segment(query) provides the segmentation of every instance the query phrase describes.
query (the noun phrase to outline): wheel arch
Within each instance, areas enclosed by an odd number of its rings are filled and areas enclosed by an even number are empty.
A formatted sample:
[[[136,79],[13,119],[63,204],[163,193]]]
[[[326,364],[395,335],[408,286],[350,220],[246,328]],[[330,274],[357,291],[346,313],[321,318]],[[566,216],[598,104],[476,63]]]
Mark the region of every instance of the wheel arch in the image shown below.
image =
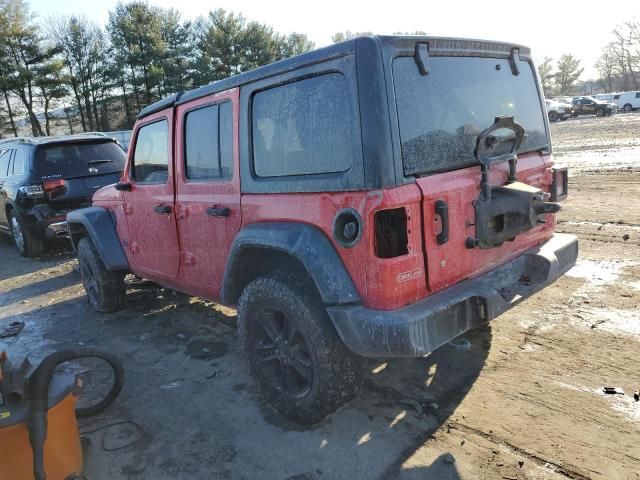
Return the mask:
[[[67,217],[68,231],[74,251],[77,251],[78,244],[81,238],[85,237],[89,237],[104,264],[108,270],[129,270],[128,262],[116,231],[116,222],[114,218],[106,208],[100,207],[90,207],[68,212]]]
[[[336,305],[360,302],[360,297],[347,270],[331,242],[319,229],[311,225],[300,223],[277,222],[253,223],[241,230],[234,240],[225,269],[221,293],[221,302],[227,305],[236,305],[245,286],[252,280],[272,271],[279,270],[292,271],[305,274],[313,281],[321,298],[326,305]]]

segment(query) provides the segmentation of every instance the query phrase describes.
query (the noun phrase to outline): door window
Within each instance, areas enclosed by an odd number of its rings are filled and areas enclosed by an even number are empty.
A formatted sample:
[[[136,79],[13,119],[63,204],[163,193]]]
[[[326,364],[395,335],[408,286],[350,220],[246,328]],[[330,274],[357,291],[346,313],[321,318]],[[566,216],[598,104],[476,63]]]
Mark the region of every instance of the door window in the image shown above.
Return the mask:
[[[132,171],[132,179],[137,183],[163,184],[167,182],[168,176],[169,149],[168,146],[168,123],[165,119],[156,122],[142,126],[138,131],[133,158]]]
[[[232,107],[231,101],[216,105],[211,105],[188,112],[185,117],[185,157],[186,177],[191,180],[205,180],[228,179],[232,177],[233,160]]]
[[[8,171],[10,158],[10,154],[11,150],[3,150],[5,151],[0,151],[0,178],[4,178],[8,176]]]
[[[13,175],[20,175],[24,174],[24,156],[22,151],[20,150],[16,150],[14,156],[13,167],[12,171]]]

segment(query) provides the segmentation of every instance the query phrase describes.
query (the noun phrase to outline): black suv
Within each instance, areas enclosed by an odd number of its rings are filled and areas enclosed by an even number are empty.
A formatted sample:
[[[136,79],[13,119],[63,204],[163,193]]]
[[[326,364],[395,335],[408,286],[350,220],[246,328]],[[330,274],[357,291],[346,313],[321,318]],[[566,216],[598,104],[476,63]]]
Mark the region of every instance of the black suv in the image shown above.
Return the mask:
[[[608,116],[617,112],[617,105],[595,99],[594,97],[586,96],[582,96],[580,97],[574,97],[572,102],[574,109],[574,116],[583,115],[595,115],[599,117]]]
[[[0,232],[12,235],[19,252],[24,256],[37,256],[44,250],[45,241],[67,236],[66,216],[69,211],[90,205],[93,193],[98,189],[119,180],[125,161],[125,153],[115,140],[99,134],[60,137],[14,138],[0,141]]]

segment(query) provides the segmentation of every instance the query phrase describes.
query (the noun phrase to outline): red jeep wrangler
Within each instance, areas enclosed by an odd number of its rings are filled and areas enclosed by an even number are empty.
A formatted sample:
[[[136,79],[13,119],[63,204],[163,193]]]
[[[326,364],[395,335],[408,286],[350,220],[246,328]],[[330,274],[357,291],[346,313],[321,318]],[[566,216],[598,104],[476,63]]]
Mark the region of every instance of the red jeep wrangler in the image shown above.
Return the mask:
[[[281,412],[301,422],[316,422],[356,395],[362,375],[362,357],[424,356],[463,333],[490,320],[557,279],[575,263],[578,251],[576,237],[554,233],[557,202],[567,195],[567,171],[553,168],[549,130],[541,88],[528,48],[512,44],[431,37],[364,37],[320,49],[159,101],[140,112],[121,182],[96,192],[92,207],[69,213],[68,224],[89,301],[98,311],[113,311],[124,306],[125,274],[132,273],[176,290],[237,306],[240,338],[252,372],[268,400]]]

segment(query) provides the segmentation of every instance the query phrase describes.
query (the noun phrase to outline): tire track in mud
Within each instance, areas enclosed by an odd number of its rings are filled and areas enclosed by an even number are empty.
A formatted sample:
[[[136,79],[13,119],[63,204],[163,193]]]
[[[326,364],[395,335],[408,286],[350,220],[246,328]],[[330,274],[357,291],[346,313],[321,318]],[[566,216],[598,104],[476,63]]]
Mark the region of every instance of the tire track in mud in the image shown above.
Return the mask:
[[[592,480],[591,477],[585,475],[575,470],[575,466],[568,467],[545,458],[538,454],[513,444],[495,435],[453,420],[447,423],[447,428],[458,430],[469,435],[476,435],[497,445],[502,446],[514,454],[523,456],[542,468],[548,469],[567,478],[574,480]],[[594,471],[592,473],[601,475],[603,473]]]

